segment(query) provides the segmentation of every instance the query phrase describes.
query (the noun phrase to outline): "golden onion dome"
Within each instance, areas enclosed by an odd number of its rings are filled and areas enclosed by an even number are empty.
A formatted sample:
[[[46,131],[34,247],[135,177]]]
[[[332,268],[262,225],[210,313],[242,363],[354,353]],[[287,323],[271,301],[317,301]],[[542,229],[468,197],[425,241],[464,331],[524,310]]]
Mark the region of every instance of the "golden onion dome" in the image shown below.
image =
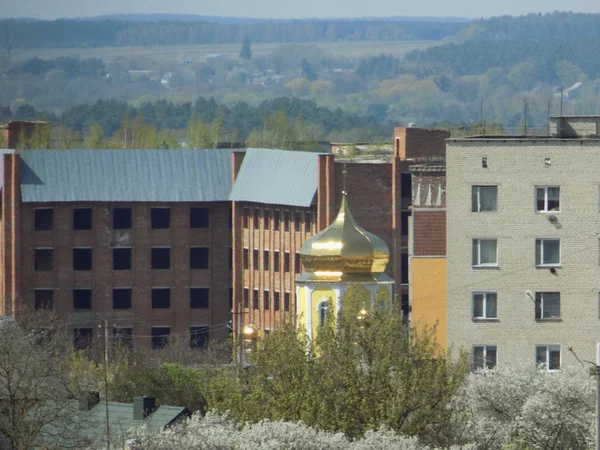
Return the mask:
[[[339,213],[331,225],[305,242],[300,251],[300,257],[306,271],[320,278],[338,277],[348,274],[367,274],[384,272],[389,259],[389,249],[383,240],[373,234],[366,231],[356,223],[350,212],[344,192]]]

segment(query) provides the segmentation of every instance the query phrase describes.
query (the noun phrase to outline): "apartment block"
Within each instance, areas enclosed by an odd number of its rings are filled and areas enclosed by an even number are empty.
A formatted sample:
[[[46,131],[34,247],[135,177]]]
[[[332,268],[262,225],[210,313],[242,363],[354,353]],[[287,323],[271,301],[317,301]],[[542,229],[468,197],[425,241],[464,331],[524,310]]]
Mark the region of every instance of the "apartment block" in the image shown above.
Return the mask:
[[[600,335],[600,177],[597,170],[600,159],[600,142],[596,116],[552,117],[554,128],[550,136],[486,136],[448,140],[447,155],[448,342],[454,349],[463,348],[471,353],[474,367],[488,367],[505,362],[525,361],[555,370],[566,364],[578,364],[577,357],[582,360],[597,361]]]

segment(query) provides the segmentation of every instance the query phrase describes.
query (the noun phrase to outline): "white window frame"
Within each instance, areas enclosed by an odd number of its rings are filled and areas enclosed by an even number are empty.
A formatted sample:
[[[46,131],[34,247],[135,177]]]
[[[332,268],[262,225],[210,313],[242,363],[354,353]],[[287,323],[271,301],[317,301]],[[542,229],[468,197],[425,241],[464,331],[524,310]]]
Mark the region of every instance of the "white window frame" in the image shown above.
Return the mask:
[[[478,291],[472,293],[472,317],[474,320],[497,319],[497,310],[498,306],[497,299],[497,292],[493,291]],[[496,313],[494,316],[488,315],[488,295],[496,295]],[[475,309],[476,300],[476,296],[482,295],[482,307],[483,315],[479,316],[475,316],[476,307]]]
[[[551,371],[555,371],[560,370],[561,366],[562,358],[561,346],[556,344],[543,344],[535,346],[535,360],[538,367],[543,364],[546,370]],[[558,367],[550,367],[551,359],[551,353],[558,351],[559,353],[559,362]],[[546,349],[545,350],[545,361],[538,361],[538,349],[542,348]]]
[[[548,185],[546,186],[536,186],[534,193],[535,211],[545,213],[556,213],[561,211],[560,207],[561,203],[560,186],[556,185]],[[548,207],[549,198],[548,195],[548,188],[556,188],[559,190],[558,195],[558,209],[554,210],[550,210]],[[544,193],[544,205],[543,209],[538,209],[538,191],[543,189]]]
[[[535,265],[538,267],[557,267],[561,266],[561,257],[562,255],[560,242],[560,238],[535,238]],[[558,242],[558,262],[554,262],[546,263],[544,261],[544,247],[546,242]]]
[[[474,345],[472,352],[472,366],[473,370],[482,370],[491,369],[498,365],[498,350],[496,345]],[[495,358],[492,365],[488,364],[488,352],[492,350],[495,352]],[[483,353],[481,357],[481,361],[476,361],[476,349],[482,349]]]
[[[560,292],[535,292],[535,316],[536,320],[552,320],[552,319],[556,320],[561,318],[561,311],[560,313],[561,301]],[[558,316],[546,317],[544,313],[544,298],[545,294],[558,295]],[[539,304],[539,318],[538,315],[538,302]]]
[[[472,241],[472,267],[498,267],[498,240],[495,238],[473,238]],[[496,255],[495,262],[491,263],[481,263],[481,241],[492,241],[496,243]],[[475,252],[475,247],[477,248],[476,253]]]
[[[472,185],[472,204],[471,211],[476,213],[487,212],[493,212],[497,211],[498,197],[498,185]],[[481,200],[480,202],[481,190],[483,188],[494,188],[496,191],[496,208],[492,210],[493,209],[486,209],[482,210],[481,207]],[[474,210],[473,208],[476,204],[476,208]]]

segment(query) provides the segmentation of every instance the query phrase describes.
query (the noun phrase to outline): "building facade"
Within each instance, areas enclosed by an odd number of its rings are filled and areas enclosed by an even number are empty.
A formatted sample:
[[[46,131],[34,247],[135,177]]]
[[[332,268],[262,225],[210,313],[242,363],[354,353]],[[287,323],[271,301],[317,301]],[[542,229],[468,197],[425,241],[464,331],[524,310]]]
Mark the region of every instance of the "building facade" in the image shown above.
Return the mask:
[[[475,368],[511,361],[527,361],[543,365],[549,369],[557,369],[564,364],[578,364],[575,354],[582,360],[596,361],[600,334],[599,284],[600,180],[597,168],[600,161],[600,141],[596,127],[597,119],[569,122],[569,117],[554,118],[554,136],[480,137],[448,140],[447,152],[448,342],[456,349],[461,347],[471,352]],[[590,133],[585,126],[574,134],[578,122],[594,122]],[[569,134],[561,134],[561,129],[569,129]]]

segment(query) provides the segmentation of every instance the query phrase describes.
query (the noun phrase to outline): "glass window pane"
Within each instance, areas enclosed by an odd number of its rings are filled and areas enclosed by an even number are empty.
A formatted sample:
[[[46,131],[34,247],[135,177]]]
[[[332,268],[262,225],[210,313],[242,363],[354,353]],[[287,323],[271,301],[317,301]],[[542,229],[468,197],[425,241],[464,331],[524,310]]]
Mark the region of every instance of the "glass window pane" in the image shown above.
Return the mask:
[[[550,359],[548,367],[549,370],[556,370],[560,369],[560,347],[558,346],[551,346],[549,349],[550,356],[549,354]]]
[[[483,317],[484,312],[483,307],[483,300],[484,294],[474,294],[473,303],[474,301],[474,317]]]
[[[536,239],[535,259],[535,263],[536,265],[540,265],[541,263],[542,244],[542,240],[540,239]]]
[[[478,212],[479,210],[479,198],[478,200],[479,187],[477,186],[472,186],[472,212]]]
[[[560,240],[543,240],[543,264],[560,264]]]
[[[536,209],[539,211],[544,211],[545,209],[545,188],[537,188],[536,191]]]
[[[480,248],[481,264],[496,264],[496,240],[480,240]]]
[[[497,360],[497,350],[495,346],[488,346],[486,349],[486,367],[491,369],[495,367]]]
[[[479,240],[474,239],[473,241],[472,258],[472,265],[476,265],[480,264],[479,257]]]
[[[536,362],[538,365],[541,364],[545,364],[546,362],[546,357],[547,347],[545,346],[540,346],[536,347]]]
[[[480,205],[480,211],[496,211],[497,193],[497,188],[494,186],[486,186],[484,187],[480,187],[480,199],[479,197]]]
[[[548,211],[557,211],[561,208],[559,208],[559,204],[560,188],[558,187],[548,187],[547,189],[548,203]]]
[[[489,293],[485,295],[487,296],[487,301],[486,316],[489,318],[496,318],[497,316],[497,294],[493,293]]]
[[[543,307],[544,309],[543,314],[544,318],[560,318],[560,293],[543,293]]]

